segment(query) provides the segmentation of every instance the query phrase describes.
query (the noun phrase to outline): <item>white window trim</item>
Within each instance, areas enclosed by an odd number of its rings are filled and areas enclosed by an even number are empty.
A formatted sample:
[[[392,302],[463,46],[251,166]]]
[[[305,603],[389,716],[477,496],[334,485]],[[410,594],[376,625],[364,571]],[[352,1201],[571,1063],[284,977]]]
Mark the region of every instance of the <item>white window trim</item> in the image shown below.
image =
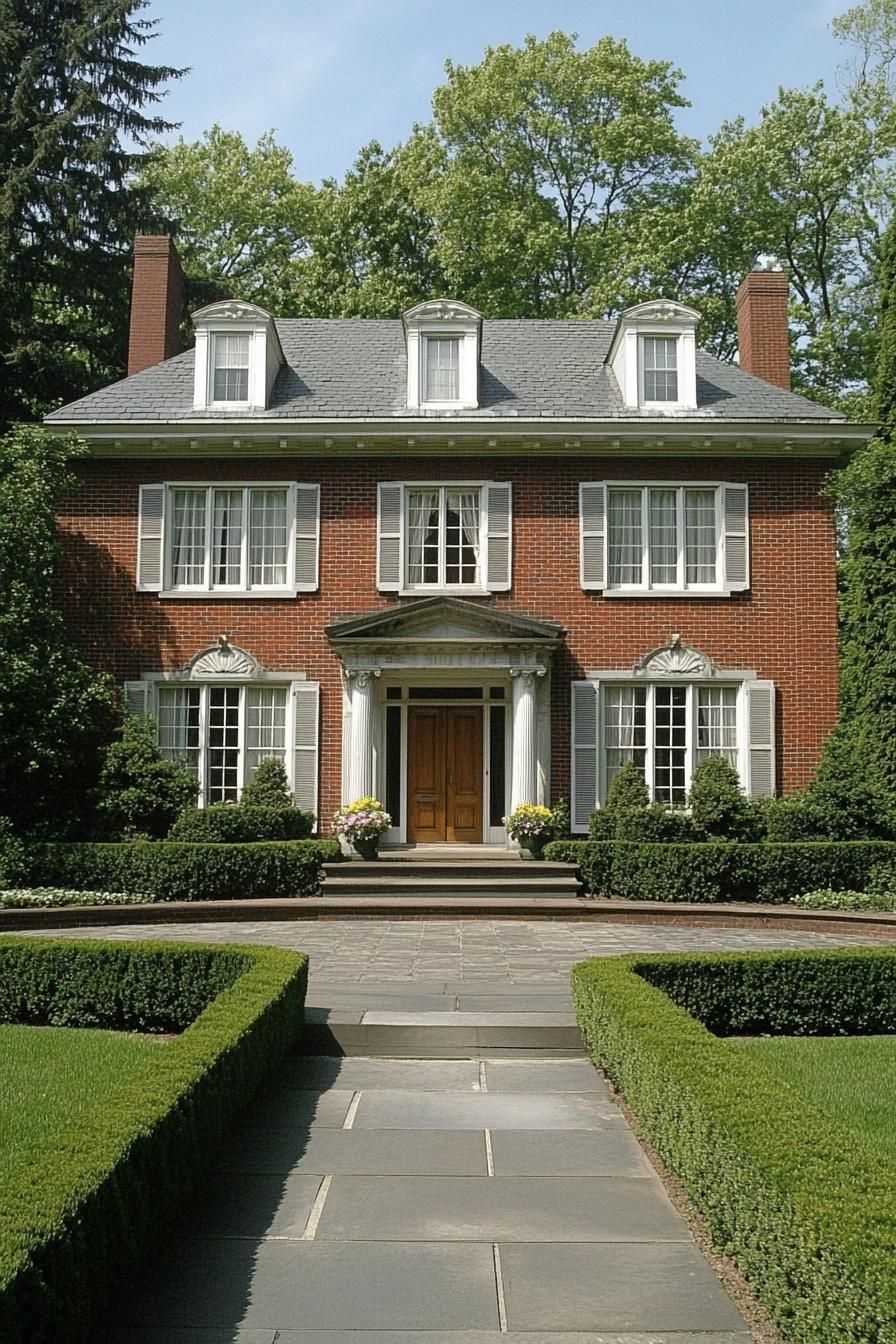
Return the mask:
[[[255,345],[252,331],[245,329],[211,329],[208,334],[207,348],[208,352],[207,386],[208,390],[208,405],[217,409],[247,409],[253,404],[251,395],[253,384]],[[237,335],[248,335],[247,394],[245,399],[214,398],[215,373],[217,368],[216,357],[218,343],[221,338]]]
[[[487,595],[490,591],[484,581],[488,567],[488,519],[486,482],[460,481],[445,482],[402,482],[402,542],[400,595],[410,595],[445,593],[460,593],[470,595]],[[479,531],[478,578],[476,584],[449,584],[440,580],[445,571],[445,529],[446,497],[449,490],[479,490]],[[410,542],[410,530],[408,517],[409,491],[438,490],[440,495],[439,520],[440,541],[439,546],[439,565],[440,581],[434,584],[409,584],[407,580],[408,568],[408,549]]]
[[[673,597],[690,597],[697,596],[730,597],[725,583],[724,522],[724,483],[709,481],[606,481],[605,543],[605,568],[606,586],[602,589],[606,597],[652,596]],[[642,581],[638,584],[610,585],[611,516],[610,493],[615,489],[641,490],[642,496],[641,512],[642,556],[641,561]],[[689,489],[712,489],[715,493],[716,537],[716,581],[711,584],[686,584],[684,492]],[[677,532],[678,538],[677,571],[678,577],[674,585],[650,583],[649,490],[653,488],[676,490]]]
[[[198,596],[236,598],[252,598],[294,596],[298,590],[295,581],[296,518],[296,483],[285,481],[211,481],[171,481],[164,483],[165,493],[162,535],[163,553],[163,584],[160,596],[166,598]],[[241,585],[211,585],[211,563],[212,491],[218,489],[247,490],[254,489],[287,489],[287,579],[286,584],[262,588],[248,587],[248,497],[244,494],[243,529],[241,547],[241,569],[247,580]],[[174,586],[172,582],[172,552],[173,528],[170,524],[172,506],[172,492],[179,489],[207,490],[206,516],[205,563],[206,582],[202,585]]]
[[[607,795],[607,746],[603,739],[605,699],[607,691],[617,686],[643,686],[647,692],[646,711],[645,777],[651,802],[655,802],[655,692],[658,687],[683,687],[687,690],[685,728],[686,732],[684,789],[687,794],[690,790],[696,765],[697,739],[696,703],[698,690],[705,688],[736,689],[736,738],[737,770],[743,789],[747,793],[749,776],[746,680],[728,675],[710,679],[680,679],[659,678],[651,680],[608,674],[601,678],[598,693],[598,707],[600,744],[598,753],[599,807],[605,803]]]
[[[406,337],[407,359],[407,404],[409,409],[434,412],[477,409],[479,404],[479,348],[482,317],[477,311],[458,301],[437,299],[419,304],[403,315]],[[458,338],[458,398],[449,400],[429,400],[425,397],[426,385],[425,369],[426,341],[433,337]]]
[[[638,400],[640,405],[651,410],[680,410],[691,404],[681,399],[682,379],[682,366],[684,355],[684,342],[682,333],[671,333],[666,330],[639,330],[637,343],[638,361]],[[676,377],[679,396],[674,400],[648,400],[645,391],[646,359],[645,354],[645,339],[660,339],[674,342],[676,350]]]

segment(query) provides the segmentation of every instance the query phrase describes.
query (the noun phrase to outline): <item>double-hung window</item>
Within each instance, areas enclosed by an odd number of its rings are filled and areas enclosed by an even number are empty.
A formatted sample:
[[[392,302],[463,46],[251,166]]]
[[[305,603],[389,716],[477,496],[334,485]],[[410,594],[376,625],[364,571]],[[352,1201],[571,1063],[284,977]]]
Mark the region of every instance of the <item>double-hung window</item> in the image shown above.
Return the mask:
[[[288,686],[159,685],[157,692],[159,745],[166,757],[181,761],[200,784],[203,801],[207,804],[237,800],[244,784],[250,780],[262,760],[273,757],[286,763],[287,746],[286,725]]]
[[[679,398],[679,387],[678,356],[679,338],[645,335],[640,338],[641,346],[641,372],[642,404],[678,403]]]
[[[423,404],[450,404],[460,402],[460,337],[447,335],[424,335],[422,342],[422,371]]]
[[[580,488],[581,578],[583,588],[603,589],[607,594],[720,594],[748,588],[748,512],[747,487],[743,485],[608,482],[583,484]]]
[[[138,587],[172,594],[213,593],[236,595],[272,595],[314,590],[318,584],[319,488],[315,485],[280,483],[250,484],[174,484],[141,487],[138,551]]]
[[[511,553],[511,486],[507,483],[385,483],[378,486],[378,587],[385,591],[422,592],[453,591],[484,592],[506,590],[510,587]]]
[[[234,404],[249,404],[249,371],[251,334],[247,332],[218,332],[212,334],[211,352],[212,392],[211,402],[215,403]]]

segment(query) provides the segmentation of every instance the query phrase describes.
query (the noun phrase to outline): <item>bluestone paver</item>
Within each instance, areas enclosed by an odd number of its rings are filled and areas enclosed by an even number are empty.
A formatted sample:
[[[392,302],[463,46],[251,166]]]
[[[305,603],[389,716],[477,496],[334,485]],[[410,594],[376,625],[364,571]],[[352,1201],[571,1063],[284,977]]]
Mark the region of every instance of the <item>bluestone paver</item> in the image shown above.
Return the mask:
[[[543,1130],[519,1131],[495,1130],[490,1133],[490,1144],[494,1174],[498,1176],[586,1177],[609,1176],[657,1179],[640,1146],[628,1126],[608,1126],[598,1131]]]
[[[461,1176],[485,1176],[487,1172],[487,1152],[482,1131],[412,1130],[351,1130],[315,1128],[306,1131],[256,1130],[242,1133],[220,1156],[221,1171],[273,1173],[303,1172],[317,1175],[344,1174],[384,1176],[412,1175]]]
[[[482,1093],[468,1096],[463,1094],[404,1091],[400,1092],[366,1092],[362,1094],[354,1121],[355,1128],[396,1128],[517,1129],[599,1129],[624,1125],[624,1120],[615,1104],[589,1095],[562,1094],[552,1095]]]

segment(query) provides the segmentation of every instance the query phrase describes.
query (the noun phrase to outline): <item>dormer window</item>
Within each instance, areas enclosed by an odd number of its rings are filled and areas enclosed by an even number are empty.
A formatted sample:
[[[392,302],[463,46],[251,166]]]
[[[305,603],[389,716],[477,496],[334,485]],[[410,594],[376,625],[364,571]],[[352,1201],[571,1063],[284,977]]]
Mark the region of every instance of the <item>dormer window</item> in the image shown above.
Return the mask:
[[[453,411],[478,408],[479,343],[482,320],[480,314],[465,304],[449,300],[434,300],[419,304],[404,315],[407,349],[407,403],[409,408],[430,411]]]
[[[696,410],[695,329],[699,316],[695,311],[675,302],[662,300],[640,304],[622,314],[613,339],[607,359],[616,378],[624,404],[628,408],[664,413]]]
[[[239,411],[266,409],[273,385],[284,359],[274,321],[268,313],[255,305],[238,301],[226,301],[209,305],[193,315],[196,337],[194,387],[194,410]]]
[[[643,403],[676,403],[678,399],[678,337],[645,336],[641,338],[642,395]]]
[[[248,332],[212,332],[213,402],[248,404],[250,351],[250,336]]]

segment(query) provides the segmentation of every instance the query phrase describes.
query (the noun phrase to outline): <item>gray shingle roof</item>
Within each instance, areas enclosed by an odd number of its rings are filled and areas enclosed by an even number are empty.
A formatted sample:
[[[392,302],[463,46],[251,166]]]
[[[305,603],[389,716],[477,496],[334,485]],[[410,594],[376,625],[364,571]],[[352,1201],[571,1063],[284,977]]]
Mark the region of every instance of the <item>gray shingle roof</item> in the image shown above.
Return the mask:
[[[268,409],[251,411],[192,410],[194,351],[189,351],[63,407],[47,417],[50,422],[182,422],[215,420],[323,420],[337,418],[407,418],[405,340],[400,320],[280,319],[276,323],[286,362],[276,378]],[[484,320],[482,328],[480,410],[412,413],[426,419],[562,418],[567,417],[664,420],[662,413],[627,409],[605,361],[615,327],[613,321],[535,320]],[[842,414],[769,384],[697,350],[697,416],[713,420],[843,421]]]

